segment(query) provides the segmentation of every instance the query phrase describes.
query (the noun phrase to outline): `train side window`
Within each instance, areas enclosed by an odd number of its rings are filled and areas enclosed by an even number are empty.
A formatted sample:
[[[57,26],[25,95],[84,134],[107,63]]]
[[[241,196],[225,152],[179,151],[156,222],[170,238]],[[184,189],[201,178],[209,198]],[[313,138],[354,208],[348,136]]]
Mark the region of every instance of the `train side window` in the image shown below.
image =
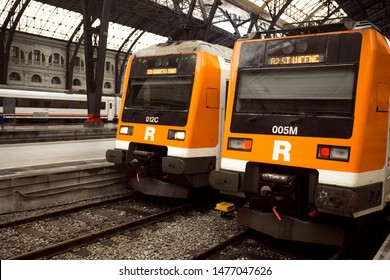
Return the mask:
[[[41,100],[35,99],[30,99],[29,102],[29,106],[27,107],[40,107],[40,103],[39,101]]]
[[[69,104],[68,101],[64,100],[61,100],[60,103],[60,108],[69,108]]]
[[[52,108],[53,102],[50,100],[45,100],[44,103],[44,108]]]
[[[15,106],[18,107],[22,107],[23,103],[22,105],[22,99],[20,98],[15,98]]]
[[[226,83],[226,92],[224,108],[225,108],[224,110],[225,114],[224,118],[226,121],[226,113],[227,109],[226,111],[228,98],[229,86],[229,80],[227,80]]]
[[[82,103],[79,101],[74,101],[74,105],[73,103],[74,107],[74,108],[78,109],[82,108]]]

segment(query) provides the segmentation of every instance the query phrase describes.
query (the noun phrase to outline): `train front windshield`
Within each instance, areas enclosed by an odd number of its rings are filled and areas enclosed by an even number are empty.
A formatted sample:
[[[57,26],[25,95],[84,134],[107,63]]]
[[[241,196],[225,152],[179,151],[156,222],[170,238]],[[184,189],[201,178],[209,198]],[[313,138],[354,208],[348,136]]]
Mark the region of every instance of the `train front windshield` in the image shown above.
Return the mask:
[[[153,77],[151,78],[139,78],[131,80],[125,103],[125,109],[147,109],[178,110],[184,111],[188,110],[191,96],[192,86],[192,79],[187,77]]]
[[[237,69],[237,74],[233,112],[230,127],[230,132],[239,133],[266,134],[271,135],[275,134],[276,128],[283,128],[297,136],[336,138],[349,139],[353,130],[357,77],[359,66],[362,38],[359,32],[349,34],[337,34],[318,36],[308,36],[293,38],[282,38],[278,39],[245,41],[241,44]]]
[[[122,122],[143,123],[147,123],[151,118],[156,125],[162,125],[185,126],[187,123],[194,81],[196,64],[197,58],[196,54],[172,54],[172,55],[141,57],[135,57],[132,62],[131,67],[122,116]]]
[[[237,97],[235,109],[235,113],[284,114],[305,114],[352,115],[353,109],[354,88],[355,78],[355,71],[354,67],[339,66],[335,67],[326,67],[314,68],[314,67],[263,69],[256,71],[241,71],[238,82],[237,93]]]

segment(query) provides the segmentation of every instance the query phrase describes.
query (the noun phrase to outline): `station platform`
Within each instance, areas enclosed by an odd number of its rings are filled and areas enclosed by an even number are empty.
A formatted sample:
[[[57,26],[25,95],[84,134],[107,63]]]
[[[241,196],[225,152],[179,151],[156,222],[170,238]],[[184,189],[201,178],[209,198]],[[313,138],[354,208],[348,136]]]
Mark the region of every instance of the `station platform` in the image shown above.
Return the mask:
[[[37,169],[37,166],[43,166],[82,161],[96,161],[105,160],[105,153],[107,149],[112,149],[114,146],[115,138],[111,139],[99,139],[79,140],[31,143],[7,144],[0,145],[0,153],[1,157],[0,162],[0,176],[4,176],[5,171],[28,169]]]
[[[25,125],[19,124],[15,125],[7,123],[0,125],[0,144],[30,143],[35,142],[61,141],[72,140],[92,139],[111,138],[115,138],[117,125],[114,123],[106,123],[101,127],[93,127],[95,128],[86,127],[82,124],[43,124]]]
[[[36,142],[9,144],[0,144],[0,218],[3,214],[54,206],[93,198],[126,193],[127,175],[118,171],[114,164],[107,162],[104,155],[108,149],[113,149],[115,144],[115,138],[109,138],[44,142]],[[23,132],[20,127],[18,132]],[[70,131],[76,132],[76,128]],[[55,130],[52,126],[50,131]]]
[[[374,260],[390,260],[390,234],[389,234],[374,258]]]

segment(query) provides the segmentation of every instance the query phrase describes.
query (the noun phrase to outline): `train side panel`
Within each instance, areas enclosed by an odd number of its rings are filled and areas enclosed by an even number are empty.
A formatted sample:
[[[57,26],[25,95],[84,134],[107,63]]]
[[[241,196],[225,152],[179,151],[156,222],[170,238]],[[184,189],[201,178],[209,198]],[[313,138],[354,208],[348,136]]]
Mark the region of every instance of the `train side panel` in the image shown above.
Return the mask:
[[[34,89],[30,89],[7,87],[4,86],[0,88],[0,112],[7,112],[7,118],[14,119],[19,122],[49,121],[84,121],[87,117],[87,98],[86,94],[69,94],[64,92]],[[119,110],[116,106],[117,100],[121,99],[116,96],[102,96],[100,113],[103,120],[112,121],[116,120],[115,111]],[[6,105],[8,109],[4,109]]]

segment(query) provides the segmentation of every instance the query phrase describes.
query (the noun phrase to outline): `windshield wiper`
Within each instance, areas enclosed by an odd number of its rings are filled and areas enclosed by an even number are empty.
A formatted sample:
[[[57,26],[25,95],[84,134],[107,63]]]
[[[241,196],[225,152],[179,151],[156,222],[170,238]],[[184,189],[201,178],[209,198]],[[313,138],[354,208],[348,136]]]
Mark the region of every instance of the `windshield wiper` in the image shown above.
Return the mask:
[[[303,115],[300,113],[287,112],[279,111],[269,111],[271,112],[266,112],[259,114],[256,115],[247,119],[247,122],[253,122],[263,118],[270,117],[280,116],[287,115]]]
[[[291,125],[294,125],[300,122],[305,119],[315,118],[318,117],[339,118],[346,117],[350,117],[350,113],[345,112],[333,111],[314,111],[316,112],[311,112],[303,113],[303,116],[300,117],[290,122]]]
[[[253,122],[263,118],[268,117],[271,115],[269,114],[261,114],[254,116],[246,120],[249,122]]]

